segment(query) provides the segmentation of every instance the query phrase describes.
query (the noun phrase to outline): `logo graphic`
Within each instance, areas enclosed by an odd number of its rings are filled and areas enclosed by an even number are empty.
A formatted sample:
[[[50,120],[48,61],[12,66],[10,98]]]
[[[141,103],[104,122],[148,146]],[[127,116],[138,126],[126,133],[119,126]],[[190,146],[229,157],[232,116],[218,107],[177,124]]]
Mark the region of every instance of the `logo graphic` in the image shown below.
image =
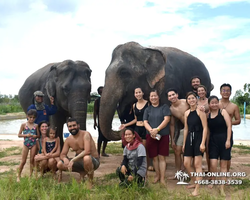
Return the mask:
[[[182,171],[181,169],[179,172],[178,170],[175,174],[175,178],[179,179],[178,180],[177,184],[190,184],[186,182],[184,182],[184,180],[188,180],[189,179],[189,175],[187,173],[183,172]]]

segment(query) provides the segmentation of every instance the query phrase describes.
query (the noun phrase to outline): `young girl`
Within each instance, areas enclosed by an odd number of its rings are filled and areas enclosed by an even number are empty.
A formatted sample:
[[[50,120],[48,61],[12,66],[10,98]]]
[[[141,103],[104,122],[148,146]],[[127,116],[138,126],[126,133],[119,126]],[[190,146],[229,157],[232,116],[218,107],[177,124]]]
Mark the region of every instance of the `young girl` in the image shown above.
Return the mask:
[[[21,173],[26,162],[29,151],[30,149],[30,178],[33,172],[34,162],[34,158],[37,150],[36,143],[36,139],[40,137],[37,125],[34,122],[37,116],[37,113],[35,109],[32,109],[27,112],[27,122],[22,124],[19,131],[18,136],[19,137],[23,137],[24,139],[24,144],[22,152],[22,160],[19,167],[18,168],[17,178],[17,182],[20,182]]]
[[[47,137],[43,140],[43,145],[42,150],[43,148],[43,153],[45,156],[49,156],[56,152],[56,151],[58,147],[58,142],[56,134],[56,128],[50,127],[47,130],[47,135],[46,133]]]

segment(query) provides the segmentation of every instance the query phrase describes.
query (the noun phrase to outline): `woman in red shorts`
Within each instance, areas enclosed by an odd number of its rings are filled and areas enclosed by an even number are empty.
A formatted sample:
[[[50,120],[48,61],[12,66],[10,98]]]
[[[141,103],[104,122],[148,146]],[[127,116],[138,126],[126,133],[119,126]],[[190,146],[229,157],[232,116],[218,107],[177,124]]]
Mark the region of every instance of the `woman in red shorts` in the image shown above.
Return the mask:
[[[171,113],[169,107],[165,104],[161,104],[159,95],[157,90],[151,90],[149,99],[151,104],[144,112],[143,118],[145,127],[147,131],[146,140],[146,145],[148,150],[148,154],[149,158],[153,158],[153,163],[156,174],[154,181],[154,183],[160,182],[161,184],[165,185],[166,158],[169,154],[169,135],[170,131],[169,127],[170,117]]]

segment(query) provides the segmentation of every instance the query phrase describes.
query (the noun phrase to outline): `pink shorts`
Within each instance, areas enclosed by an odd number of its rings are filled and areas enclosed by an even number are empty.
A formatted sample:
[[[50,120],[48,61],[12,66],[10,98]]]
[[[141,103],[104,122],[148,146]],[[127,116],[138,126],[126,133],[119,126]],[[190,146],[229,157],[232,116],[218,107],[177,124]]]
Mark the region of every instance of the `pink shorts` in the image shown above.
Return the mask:
[[[169,156],[169,135],[162,136],[160,140],[155,139],[151,138],[150,134],[147,134],[146,137],[146,146],[149,158],[153,158],[159,155],[165,156]]]

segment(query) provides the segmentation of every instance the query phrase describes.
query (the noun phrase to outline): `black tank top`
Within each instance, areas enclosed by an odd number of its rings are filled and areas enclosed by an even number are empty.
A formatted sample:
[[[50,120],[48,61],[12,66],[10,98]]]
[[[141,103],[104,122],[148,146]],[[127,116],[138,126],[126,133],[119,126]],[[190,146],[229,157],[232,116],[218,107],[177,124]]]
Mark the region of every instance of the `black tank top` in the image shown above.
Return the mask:
[[[143,115],[145,110],[148,106],[148,101],[141,110],[138,109],[136,105],[138,104],[136,102],[135,105],[134,110],[135,112],[135,116],[137,117],[137,121],[143,121]]]
[[[215,118],[211,118],[211,114],[209,114],[208,121],[208,126],[210,130],[210,134],[212,135],[217,134],[224,134],[226,133],[227,135],[227,126],[225,120],[220,111],[219,109],[218,112],[218,113],[216,117]]]
[[[203,130],[203,128],[201,120],[199,116],[198,115],[196,110],[192,111],[191,110],[187,118],[188,130],[190,132],[202,132]]]

